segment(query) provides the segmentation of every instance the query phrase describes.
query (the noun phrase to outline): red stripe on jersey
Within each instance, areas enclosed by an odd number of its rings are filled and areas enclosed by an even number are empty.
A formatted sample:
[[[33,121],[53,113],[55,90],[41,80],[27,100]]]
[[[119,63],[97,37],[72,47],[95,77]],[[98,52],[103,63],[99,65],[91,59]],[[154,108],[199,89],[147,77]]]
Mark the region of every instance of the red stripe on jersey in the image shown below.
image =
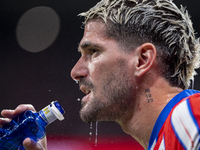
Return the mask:
[[[192,114],[193,112],[194,117],[196,120],[199,126],[200,126],[200,94],[198,93],[196,94],[195,94],[191,96],[190,95],[189,101],[191,108]]]

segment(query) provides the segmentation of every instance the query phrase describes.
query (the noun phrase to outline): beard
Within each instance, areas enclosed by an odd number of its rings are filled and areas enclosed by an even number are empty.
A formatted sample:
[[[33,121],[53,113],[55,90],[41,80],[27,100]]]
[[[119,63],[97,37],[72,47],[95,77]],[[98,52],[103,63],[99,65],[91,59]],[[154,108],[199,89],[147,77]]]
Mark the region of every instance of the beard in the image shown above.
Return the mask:
[[[108,76],[103,76],[106,77],[102,80],[100,88],[99,87],[100,95],[97,95],[95,86],[90,82],[84,81],[84,85],[89,85],[93,92],[93,98],[89,101],[85,103],[82,102],[82,108],[80,111],[80,116],[83,121],[88,123],[92,122],[101,121],[111,121],[111,122],[119,120],[122,117],[129,112],[129,110],[133,109],[132,107],[134,96],[134,88],[132,79],[128,75],[128,71],[127,73],[125,63],[120,62],[119,65],[118,69],[117,69]]]

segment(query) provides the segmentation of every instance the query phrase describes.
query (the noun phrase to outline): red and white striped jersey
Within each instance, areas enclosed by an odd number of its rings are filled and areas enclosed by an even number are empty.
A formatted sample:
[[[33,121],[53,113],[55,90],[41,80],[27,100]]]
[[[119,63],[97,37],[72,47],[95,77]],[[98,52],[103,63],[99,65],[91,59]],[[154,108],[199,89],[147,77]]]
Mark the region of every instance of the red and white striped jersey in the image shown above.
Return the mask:
[[[158,118],[155,124],[149,143],[148,150],[199,150],[200,146],[200,91],[190,90],[184,90],[184,91],[175,96],[166,106],[161,113]]]

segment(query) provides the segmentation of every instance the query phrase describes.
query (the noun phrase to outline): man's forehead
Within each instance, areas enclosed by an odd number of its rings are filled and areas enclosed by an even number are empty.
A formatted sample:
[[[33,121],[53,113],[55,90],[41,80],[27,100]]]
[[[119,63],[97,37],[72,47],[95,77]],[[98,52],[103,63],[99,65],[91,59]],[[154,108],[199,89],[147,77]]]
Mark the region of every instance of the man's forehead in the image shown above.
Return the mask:
[[[103,21],[96,20],[92,20],[88,22],[87,23],[85,26],[84,30],[85,34],[87,32],[96,32],[100,31],[100,32],[104,31],[105,32],[106,31],[106,27],[105,23],[101,22]]]
[[[83,37],[80,42],[78,47],[83,49],[90,46],[96,47],[100,47],[100,43],[102,43],[99,41],[104,41],[107,37],[105,35],[105,24],[99,21],[89,21],[86,25],[84,31],[84,33]]]

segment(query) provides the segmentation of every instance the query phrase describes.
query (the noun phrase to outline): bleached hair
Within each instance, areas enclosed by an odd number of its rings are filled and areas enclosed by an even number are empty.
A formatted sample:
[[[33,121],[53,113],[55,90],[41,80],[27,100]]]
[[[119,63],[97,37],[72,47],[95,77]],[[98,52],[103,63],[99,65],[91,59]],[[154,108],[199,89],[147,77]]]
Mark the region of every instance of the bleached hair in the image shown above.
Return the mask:
[[[107,28],[106,35],[113,38],[117,41],[122,45],[127,47],[136,47],[146,42],[151,42],[156,46],[157,52],[157,59],[159,63],[159,67],[161,71],[163,76],[168,80],[171,85],[185,89],[190,86],[190,82],[194,80],[195,71],[199,66],[200,63],[199,58],[200,46],[200,42],[199,38],[195,38],[195,33],[193,28],[192,23],[188,14],[184,7],[179,8],[170,0],[103,0],[98,3],[92,8],[89,11],[79,14],[85,18],[83,25],[87,24],[88,21],[98,19],[103,20]]]

